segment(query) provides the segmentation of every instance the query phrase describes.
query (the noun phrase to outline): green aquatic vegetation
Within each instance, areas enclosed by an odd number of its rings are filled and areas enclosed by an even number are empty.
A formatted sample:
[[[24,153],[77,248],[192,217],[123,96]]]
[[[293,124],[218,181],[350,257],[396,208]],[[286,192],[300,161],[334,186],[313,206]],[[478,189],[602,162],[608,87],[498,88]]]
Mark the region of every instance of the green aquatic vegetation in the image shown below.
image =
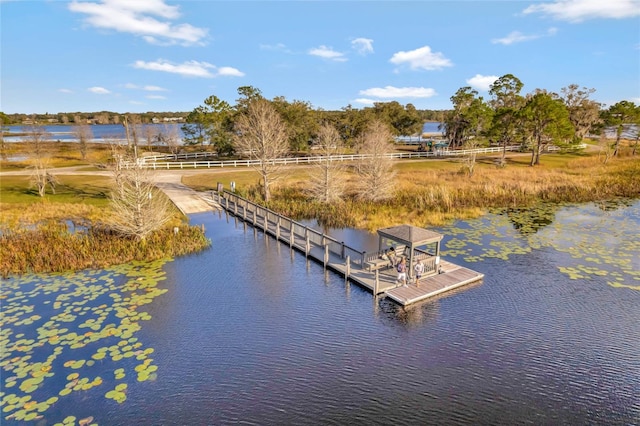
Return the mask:
[[[554,250],[569,256],[557,256],[557,262],[561,260],[569,263],[556,265],[558,271],[573,280],[595,279],[599,277],[609,277],[608,284],[613,287],[640,290],[640,241],[637,237],[640,232],[640,203],[627,203],[617,203],[574,205],[540,205],[535,208],[503,211],[497,211],[478,219],[465,222],[461,225],[454,225],[441,229],[445,235],[442,254],[449,257],[460,257],[469,263],[491,258],[507,260],[514,256],[528,253],[534,250]],[[614,207],[623,206],[623,210]]]
[[[100,271],[84,271],[76,274],[42,275],[27,275],[4,281],[0,291],[0,368],[2,388],[0,392],[1,415],[6,420],[56,422],[46,414],[49,408],[75,392],[92,392],[111,383],[115,387],[104,395],[118,403],[125,403],[128,384],[124,382],[130,373],[135,382],[155,379],[157,369],[149,355],[153,353],[153,348],[146,347],[135,335],[142,327],[141,322],[151,320],[151,315],[141,309],[168,290],[158,287],[158,283],[166,278],[162,268],[164,260],[150,263],[137,262]],[[60,424],[77,424],[74,416],[67,416]],[[113,371],[108,381],[103,380],[104,369]],[[92,424],[94,418],[87,418],[80,422],[86,425]],[[66,379],[60,384],[60,376]]]

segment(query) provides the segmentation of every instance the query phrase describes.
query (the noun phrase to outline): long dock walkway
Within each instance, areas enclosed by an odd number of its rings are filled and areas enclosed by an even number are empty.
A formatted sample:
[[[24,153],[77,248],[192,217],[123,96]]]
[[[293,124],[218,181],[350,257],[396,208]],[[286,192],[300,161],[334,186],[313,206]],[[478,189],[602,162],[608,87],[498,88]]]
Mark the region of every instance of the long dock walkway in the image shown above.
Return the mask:
[[[409,305],[461,287],[482,280],[483,274],[441,259],[440,268],[430,275],[423,276],[419,282],[412,282],[405,286],[397,282],[397,272],[392,268],[370,270],[370,261],[377,258],[377,253],[368,253],[349,246],[331,237],[249,201],[230,192],[225,191],[220,193],[214,193],[214,202],[229,214],[275,238],[322,264],[327,268],[339,273],[349,280],[371,291],[374,295],[383,294],[401,305]]]
[[[158,189],[162,190],[180,211],[185,215],[210,211],[213,210],[221,210],[222,208],[215,202],[211,196],[205,196],[197,192],[185,185],[181,183],[181,177],[178,175],[161,175],[155,184]]]

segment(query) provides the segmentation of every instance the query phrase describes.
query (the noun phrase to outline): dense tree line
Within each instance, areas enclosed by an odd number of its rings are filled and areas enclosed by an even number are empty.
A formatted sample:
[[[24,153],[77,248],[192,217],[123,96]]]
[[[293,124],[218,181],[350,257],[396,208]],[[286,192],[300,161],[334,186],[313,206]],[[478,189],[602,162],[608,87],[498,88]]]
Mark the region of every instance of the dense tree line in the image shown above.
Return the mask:
[[[540,156],[546,147],[551,144],[562,147],[580,143],[588,134],[602,134],[605,128],[615,128],[616,134],[613,155],[617,155],[621,137],[625,124],[640,124],[640,107],[628,101],[622,101],[602,110],[602,105],[588,98],[596,89],[581,88],[574,84],[564,87],[559,95],[539,88],[528,94],[521,94],[524,84],[512,74],[507,74],[494,81],[489,90],[490,99],[486,100],[470,87],[461,87],[451,99],[454,108],[446,113],[442,125],[452,148],[459,148],[475,144],[478,138],[485,138],[487,142],[505,147],[502,159],[503,165],[507,145],[519,144],[530,149],[532,154],[531,165],[540,164]],[[638,139],[638,130],[636,126],[635,138]]]
[[[243,114],[250,103],[257,99],[264,99],[272,105],[288,128],[288,149],[293,152],[307,151],[317,139],[322,123],[329,123],[336,129],[345,146],[353,147],[358,138],[368,127],[370,123],[377,120],[388,125],[392,136],[407,135],[420,135],[425,121],[440,120],[445,116],[445,111],[418,111],[413,104],[402,105],[396,101],[375,103],[370,107],[356,109],[349,105],[338,111],[328,111],[320,109],[313,109],[310,103],[299,100],[289,101],[283,97],[277,97],[271,100],[265,99],[260,90],[251,86],[238,87],[239,98],[233,106],[213,95],[205,99],[203,104],[195,108],[186,116],[186,124],[181,128],[186,136],[184,143],[188,145],[198,145],[205,149],[213,150],[222,155],[233,152],[232,136],[236,122]]]

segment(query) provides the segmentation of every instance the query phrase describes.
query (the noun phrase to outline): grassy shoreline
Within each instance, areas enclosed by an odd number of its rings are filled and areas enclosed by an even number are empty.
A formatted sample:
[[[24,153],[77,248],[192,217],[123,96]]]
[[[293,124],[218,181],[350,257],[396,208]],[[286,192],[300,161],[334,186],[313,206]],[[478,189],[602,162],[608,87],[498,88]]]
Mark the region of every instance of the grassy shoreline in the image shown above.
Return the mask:
[[[352,192],[340,202],[327,205],[312,200],[307,194],[308,172],[299,168],[289,170],[286,179],[274,186],[268,207],[294,219],[318,219],[321,224],[330,227],[351,227],[373,231],[380,228],[403,223],[410,223],[421,227],[440,226],[455,220],[479,217],[490,209],[503,208],[527,208],[540,203],[573,203],[606,201],[617,198],[640,198],[640,158],[624,157],[602,164],[595,155],[581,154],[554,154],[545,156],[543,167],[529,167],[527,156],[511,156],[505,169],[494,166],[492,157],[480,158],[472,178],[460,172],[461,164],[450,160],[426,161],[407,161],[396,164],[396,190],[393,197],[383,202],[372,203],[358,200]],[[224,174],[201,174],[184,177],[183,182],[197,190],[212,190],[217,179],[228,188],[231,181],[235,181],[237,190],[241,195],[260,203],[256,174],[244,172],[229,172]],[[351,186],[355,181],[355,174],[347,172],[343,177]]]
[[[454,160],[408,160],[395,163],[396,189],[393,197],[383,202],[372,203],[359,200],[354,193],[348,193],[340,203],[324,204],[315,201],[308,196],[309,166],[296,166],[288,169],[286,175],[274,185],[271,200],[267,207],[295,219],[317,219],[322,226],[349,227],[372,230],[407,222],[421,227],[440,226],[457,219],[476,218],[495,208],[524,209],[543,203],[573,203],[606,201],[618,198],[640,198],[640,161],[637,157],[621,156],[603,164],[596,153],[544,155],[542,166],[529,167],[529,155],[510,155],[505,169],[496,167],[492,156],[479,157],[473,177],[463,174],[461,162]],[[0,183],[0,273],[4,276],[29,272],[51,272],[100,267],[137,260],[153,260],[199,251],[211,245],[201,230],[189,226],[176,209],[173,223],[153,237],[153,244],[130,241],[101,233],[99,224],[106,222],[110,214],[108,198],[111,183],[109,174],[87,170],[76,176],[60,170],[58,187],[55,195],[49,193],[41,199],[29,185],[29,176],[3,174]],[[246,169],[189,172],[183,175],[182,182],[196,190],[205,191],[214,190],[219,182],[228,188],[233,180],[240,195],[260,202],[257,172]],[[349,187],[355,187],[357,175],[348,169],[342,177]],[[65,231],[70,223],[94,232],[73,233]],[[179,241],[169,230],[180,226]],[[58,162],[57,166],[66,166],[65,162]]]

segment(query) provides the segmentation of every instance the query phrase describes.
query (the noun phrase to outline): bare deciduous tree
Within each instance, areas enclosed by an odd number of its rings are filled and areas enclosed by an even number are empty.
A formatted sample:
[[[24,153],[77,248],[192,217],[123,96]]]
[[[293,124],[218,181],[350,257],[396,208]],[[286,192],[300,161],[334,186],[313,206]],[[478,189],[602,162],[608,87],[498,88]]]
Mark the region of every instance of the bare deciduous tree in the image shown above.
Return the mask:
[[[143,241],[148,235],[164,226],[171,218],[169,211],[169,202],[165,195],[161,193],[155,188],[153,175],[151,171],[143,167],[142,163],[123,152],[123,150],[114,145],[112,146],[115,161],[113,170],[114,186],[111,196],[111,205],[114,213],[111,225],[117,232]]]
[[[267,203],[270,199],[270,184],[279,178],[278,173],[282,169],[282,164],[276,164],[273,160],[284,156],[288,150],[288,138],[286,125],[276,110],[269,101],[263,98],[257,98],[249,101],[246,112],[240,115],[236,122],[236,133],[234,137],[234,146],[236,151],[242,155],[247,155],[250,159],[257,160],[257,164],[254,168],[260,173],[263,187],[263,198]]]
[[[316,140],[312,147],[318,156],[313,166],[311,174],[311,193],[314,198],[322,202],[329,203],[340,199],[344,193],[345,185],[342,177],[345,167],[343,162],[331,158],[331,156],[341,153],[343,146],[342,140],[339,133],[333,125],[325,123],[320,126]]]
[[[44,197],[48,185],[51,189],[52,193],[55,194],[55,188],[58,183],[57,177],[49,172],[48,162],[48,158],[37,158],[33,160],[32,173],[30,179],[32,186],[35,186],[40,197]]]
[[[74,134],[78,141],[80,153],[83,160],[86,160],[87,155],[88,151],[88,143],[93,137],[93,132],[91,128],[88,124],[82,124],[74,126]]]
[[[160,134],[156,130],[154,126],[148,125],[140,125],[139,133],[141,133],[146,143],[147,148],[150,149],[154,141],[158,140]]]
[[[47,132],[44,126],[37,124],[33,124],[24,127],[23,130],[25,133],[24,140],[29,145],[31,154],[33,158],[40,159],[45,158],[48,154],[46,144],[45,142],[49,141],[51,137],[51,134]]]
[[[31,167],[33,171],[30,178],[32,185],[36,187],[40,196],[43,197],[45,194],[47,185],[51,187],[53,193],[55,193],[55,186],[57,182],[56,178],[49,171],[49,162],[51,153],[47,146],[46,142],[50,140],[51,135],[46,130],[44,126],[37,124],[32,124],[24,128],[25,134],[24,140],[29,148]]]
[[[0,128],[0,158],[2,158],[2,160],[6,160],[8,156],[7,155],[6,149],[7,147],[4,138],[4,127]]]
[[[465,141],[464,148],[469,151],[468,155],[462,159],[462,168],[470,179],[474,175],[475,169],[477,153],[474,151],[479,147],[478,138],[472,138]],[[499,167],[503,167],[506,165],[506,161],[504,157],[499,160],[498,165]]]
[[[392,196],[394,178],[395,174],[392,169],[393,165],[392,159],[387,155],[390,151],[393,136],[389,128],[383,123],[377,120],[371,123],[360,139],[360,153],[367,155],[357,166],[357,174],[359,175],[358,194],[359,197],[370,201],[380,201],[388,198]]]
[[[181,145],[180,137],[178,127],[171,125],[166,124],[163,126],[163,130],[158,133],[158,138],[160,142],[166,144],[172,154],[176,154],[179,152]]]
[[[612,142],[608,139],[604,131],[603,131],[600,136],[598,144],[599,148],[598,157],[603,164],[605,164],[612,158],[614,150]]]
[[[132,148],[137,157],[137,148],[139,144],[139,133],[141,129],[140,117],[136,115],[125,115],[123,119],[123,125],[125,129],[125,133],[128,146]]]

